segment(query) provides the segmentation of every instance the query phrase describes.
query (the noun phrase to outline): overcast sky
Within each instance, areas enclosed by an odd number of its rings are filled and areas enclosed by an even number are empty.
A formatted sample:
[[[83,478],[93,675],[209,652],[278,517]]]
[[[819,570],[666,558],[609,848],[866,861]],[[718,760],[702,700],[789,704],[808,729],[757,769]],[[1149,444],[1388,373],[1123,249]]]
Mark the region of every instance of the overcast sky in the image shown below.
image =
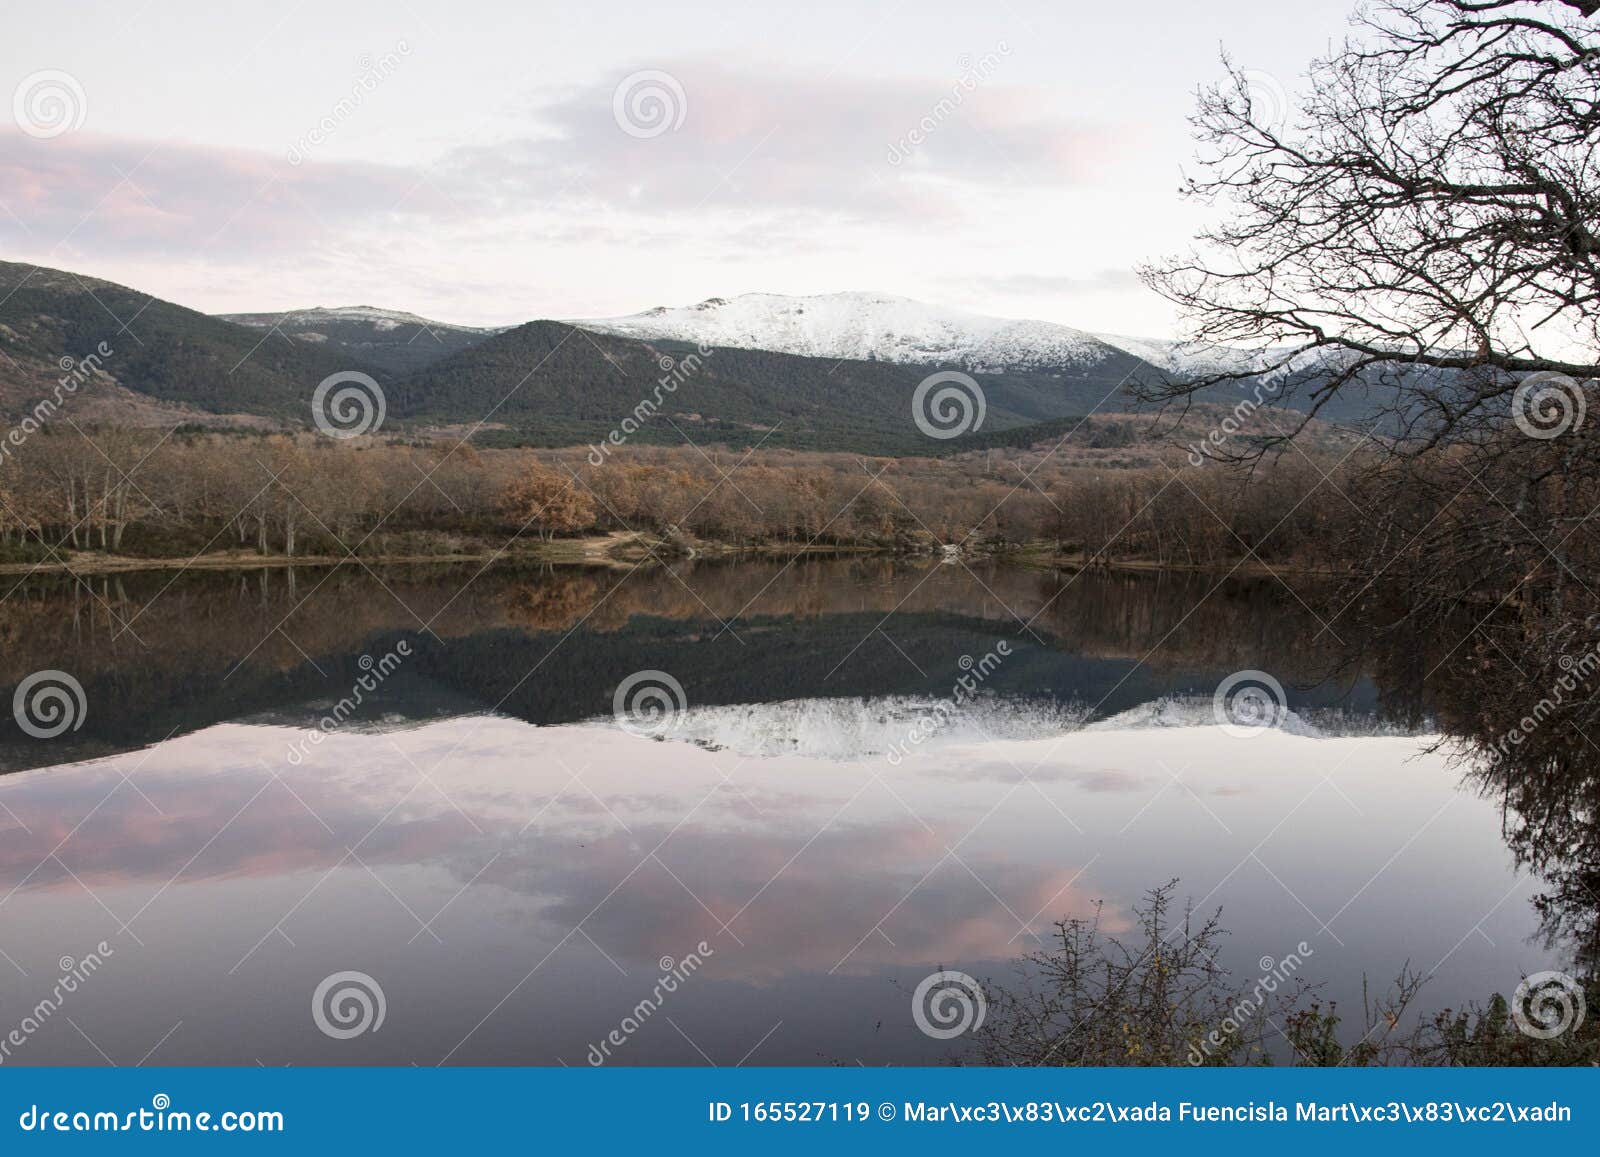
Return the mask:
[[[1218,79],[1223,46],[1269,90],[1295,91],[1306,63],[1344,33],[1351,0],[1194,0],[731,3],[294,3],[69,2],[12,6],[0,50],[0,94],[13,96],[0,122],[0,243],[4,257],[93,273],[210,312],[368,303],[474,325],[617,314],[751,291],[803,293],[872,288],[996,314],[1044,319],[1101,331],[1159,335],[1173,330],[1167,307],[1134,281],[1136,263],[1182,247],[1203,217],[1177,197],[1195,86]]]

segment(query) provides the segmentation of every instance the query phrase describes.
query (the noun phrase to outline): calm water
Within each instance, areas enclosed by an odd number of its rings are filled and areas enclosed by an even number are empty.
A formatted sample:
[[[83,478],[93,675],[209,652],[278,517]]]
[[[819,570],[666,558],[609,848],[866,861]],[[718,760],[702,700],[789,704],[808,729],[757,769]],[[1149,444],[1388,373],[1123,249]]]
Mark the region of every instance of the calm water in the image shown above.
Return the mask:
[[[1497,811],[1419,737],[1425,700],[1363,674],[1326,607],[1273,581],[1052,575],[986,566],[804,561],[621,571],[530,572],[445,568],[152,575],[21,583],[0,606],[4,695],[39,670],[67,672],[83,689],[77,729],[38,739],[6,717],[0,739],[1,1037],[102,943],[110,950],[5,1063],[581,1063],[648,998],[654,1005],[610,1056],[622,1064],[934,1062],[960,1046],[919,1032],[910,1008],[916,983],[939,967],[1000,978],[1060,920],[1094,911],[1115,931],[1143,892],[1174,877],[1203,908],[1223,907],[1229,964],[1243,983],[1306,943],[1302,975],[1345,1004],[1407,964],[1428,973],[1433,1007],[1484,997],[1560,960],[1530,902],[1541,882],[1515,869]],[[318,984],[339,972],[363,972],[383,991],[383,1022],[348,1040],[325,1034],[311,1015]],[[1217,726],[1211,696],[1236,671],[1264,671],[1282,683],[1291,713],[1264,731]],[[614,693],[640,672],[636,695],[664,685],[669,717],[614,716]],[[977,672],[978,696],[946,711],[957,678]],[[657,1000],[659,980],[693,970]]]

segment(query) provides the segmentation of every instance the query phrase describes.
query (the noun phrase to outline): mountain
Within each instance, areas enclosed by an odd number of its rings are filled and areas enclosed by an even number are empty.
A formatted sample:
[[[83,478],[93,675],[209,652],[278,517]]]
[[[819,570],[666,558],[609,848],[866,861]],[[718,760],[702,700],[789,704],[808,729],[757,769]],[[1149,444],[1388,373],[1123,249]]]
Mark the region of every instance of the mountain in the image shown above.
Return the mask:
[[[729,298],[713,297],[692,306],[654,308],[625,317],[577,320],[570,323],[592,332],[637,338],[776,351],[812,357],[879,361],[1010,377],[1115,378],[1138,386],[1169,380],[1193,380],[1224,373],[1259,375],[1259,383],[1276,387],[1311,377],[1346,356],[1322,349],[1296,355],[1291,347],[1247,349],[1167,339],[1093,333],[1046,321],[1009,319],[949,308],[884,293],[841,292],[812,296],[751,293]],[[1255,378],[1202,390],[1196,400],[1231,405],[1259,384]],[[1365,397],[1358,401],[1337,398],[1326,417],[1349,421],[1370,409]],[[1079,391],[1073,413],[1082,414],[1104,398]]]
[[[1178,380],[1201,378],[1221,373],[1254,371],[1267,364],[1268,353],[1171,339],[1127,337],[1122,335],[1096,334],[1099,340],[1145,361]]]
[[[942,453],[1047,439],[1088,414],[1100,419],[1137,409],[1135,387],[1201,368],[1252,367],[1252,354],[1149,340],[1098,336],[1052,323],[994,318],[880,294],[844,292],[806,299],[759,293],[596,322],[534,321],[505,331],[460,326],[367,306],[211,317],[116,283],[63,271],[0,262],[0,412],[20,416],[53,394],[65,371],[105,343],[108,352],[72,399],[73,420],[159,425],[187,422],[216,427],[305,427],[316,385],[337,372],[371,374],[385,393],[390,430],[472,424],[483,442],[553,446],[593,443],[620,429],[640,443],[718,442],[890,454]],[[936,395],[922,390],[923,426],[913,417],[920,389],[931,375],[952,369],[971,375],[982,392],[983,424],[954,413],[941,423],[928,412]],[[1330,421],[1352,421],[1380,408],[1393,389],[1373,382],[1365,395],[1352,387],[1321,415]],[[1195,400],[1231,406],[1260,391],[1263,378],[1210,387]],[[1126,445],[1127,430],[1095,427],[1083,436]],[[925,431],[959,423],[969,433],[946,441]],[[1281,378],[1290,384],[1307,372],[1295,368]]]
[[[256,424],[263,418],[308,421],[310,395],[322,378],[342,370],[364,370],[384,378],[383,369],[316,346],[212,317],[122,285],[69,272],[0,261],[0,408],[11,415],[25,411],[50,395],[66,371],[106,346],[97,371],[71,398],[77,420],[116,420],[158,425],[188,419],[209,423]]]
[[[1128,352],[1089,333],[1049,322],[997,318],[880,293],[842,292],[813,296],[750,293],[731,298],[711,298],[689,307],[658,307],[627,317],[573,321],[586,330],[644,339],[668,339],[717,346],[774,351],[810,357],[878,361],[988,372],[1084,369],[1127,358]]]
[[[411,313],[364,306],[318,308],[274,313],[244,313],[216,315],[224,320],[255,329],[267,330],[399,374],[411,372],[449,355],[471,347],[502,329],[463,326],[427,319]]]
[[[816,356],[728,346],[703,348],[678,339],[627,337],[559,322],[538,321],[500,333],[400,380],[389,393],[390,414],[417,421],[488,420],[540,445],[559,445],[598,441],[647,403],[656,412],[637,423],[629,437],[640,442],[725,441],[805,448],[846,449],[877,453],[924,453],[942,448],[913,422],[913,399],[920,384],[937,366]],[[1123,378],[1148,366],[1114,349],[1099,362],[1070,368],[1000,373],[972,372],[986,399],[983,429],[1003,429],[1086,412],[1118,392]],[[1124,395],[1113,408],[1125,408],[1132,398]]]

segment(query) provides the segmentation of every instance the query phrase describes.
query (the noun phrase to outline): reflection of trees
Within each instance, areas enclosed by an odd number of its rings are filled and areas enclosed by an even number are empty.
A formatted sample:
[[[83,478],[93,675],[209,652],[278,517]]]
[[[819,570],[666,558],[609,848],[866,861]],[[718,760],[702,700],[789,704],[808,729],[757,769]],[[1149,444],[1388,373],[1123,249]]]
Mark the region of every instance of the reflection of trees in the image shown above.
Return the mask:
[[[1031,630],[1086,656],[1140,659],[1160,644],[1149,660],[1155,666],[1228,667],[1268,652],[1279,654],[1316,634],[1315,622],[1289,592],[1271,580],[1217,581],[1194,575],[1054,574],[995,565],[938,567],[883,558],[693,564],[623,569],[446,567],[386,568],[376,578],[353,566],[333,569],[128,574],[79,580],[51,577],[24,582],[0,607],[0,683],[13,684],[54,655],[78,673],[143,670],[153,666],[229,667],[239,662],[288,671],[313,656],[358,650],[372,635],[428,628],[443,638],[508,627],[539,631],[618,630],[636,615],[705,623],[772,617],[808,619],[844,614],[961,614],[1015,635],[1037,614]],[[1324,658],[1309,648],[1295,662],[1309,675]]]
[[[1505,840],[1520,866],[1541,878],[1547,887],[1534,901],[1550,945],[1571,951],[1576,968],[1588,976],[1600,975],[1600,755],[1599,640],[1564,614],[1555,626],[1528,612],[1494,617],[1484,622],[1422,623],[1408,615],[1409,604],[1372,610],[1388,627],[1366,630],[1364,660],[1386,692],[1392,710],[1413,718],[1431,712],[1446,743],[1458,753],[1469,783],[1503,806]]]
[[[462,706],[499,704],[519,677],[561,644],[559,671],[544,667],[503,709],[540,723],[583,717],[603,709],[598,687],[614,686],[617,670],[659,665],[699,679],[697,701],[711,703],[829,694],[944,693],[959,655],[1008,636],[1030,656],[1011,663],[1000,690],[1073,694],[1071,684],[1113,683],[1142,663],[1122,697],[1144,694],[1163,671],[1234,670],[1273,655],[1284,680],[1314,679],[1323,663],[1313,649],[1290,641],[1313,638],[1317,626],[1288,592],[1270,582],[1163,575],[1054,574],[995,565],[945,566],[876,557],[650,565],[638,568],[493,568],[441,566],[387,568],[377,577],[359,568],[131,574],[76,580],[54,576],[24,582],[0,608],[0,692],[42,667],[65,669],[84,684],[93,706],[74,755],[94,754],[96,739],[120,748],[246,715],[289,708],[348,689],[361,654],[385,650],[404,632],[420,656],[404,672],[455,692]],[[885,645],[859,647],[837,675],[829,670],[893,611],[887,630],[915,664]],[[64,752],[26,743],[22,763],[59,762]]]

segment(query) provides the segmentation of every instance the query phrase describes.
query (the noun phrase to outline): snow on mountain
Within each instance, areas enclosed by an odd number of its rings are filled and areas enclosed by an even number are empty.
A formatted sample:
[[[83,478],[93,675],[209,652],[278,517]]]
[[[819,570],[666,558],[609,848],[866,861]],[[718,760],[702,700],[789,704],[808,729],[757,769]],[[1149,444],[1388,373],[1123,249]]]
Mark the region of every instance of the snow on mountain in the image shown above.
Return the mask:
[[[339,323],[367,323],[375,330],[383,331],[396,329],[402,326],[414,326],[455,332],[491,334],[500,331],[496,329],[458,325],[431,320],[412,313],[363,305],[341,307],[321,307],[272,313],[219,314],[225,320],[258,328],[269,328],[273,326],[306,330],[314,333],[318,327]]]
[[[1252,372],[1266,363],[1261,352],[1169,339],[1133,337],[1101,333],[1094,336],[1108,344],[1140,358],[1177,379],[1189,379],[1230,372]]]
[[[814,296],[750,293],[731,298],[714,298],[686,307],[659,307],[625,317],[578,320],[570,323],[591,331],[641,339],[674,340],[817,357],[963,367],[977,372],[1093,366],[1125,352],[1093,334],[1045,321],[1005,319],[929,304],[903,297],[871,292],[841,292]]]

